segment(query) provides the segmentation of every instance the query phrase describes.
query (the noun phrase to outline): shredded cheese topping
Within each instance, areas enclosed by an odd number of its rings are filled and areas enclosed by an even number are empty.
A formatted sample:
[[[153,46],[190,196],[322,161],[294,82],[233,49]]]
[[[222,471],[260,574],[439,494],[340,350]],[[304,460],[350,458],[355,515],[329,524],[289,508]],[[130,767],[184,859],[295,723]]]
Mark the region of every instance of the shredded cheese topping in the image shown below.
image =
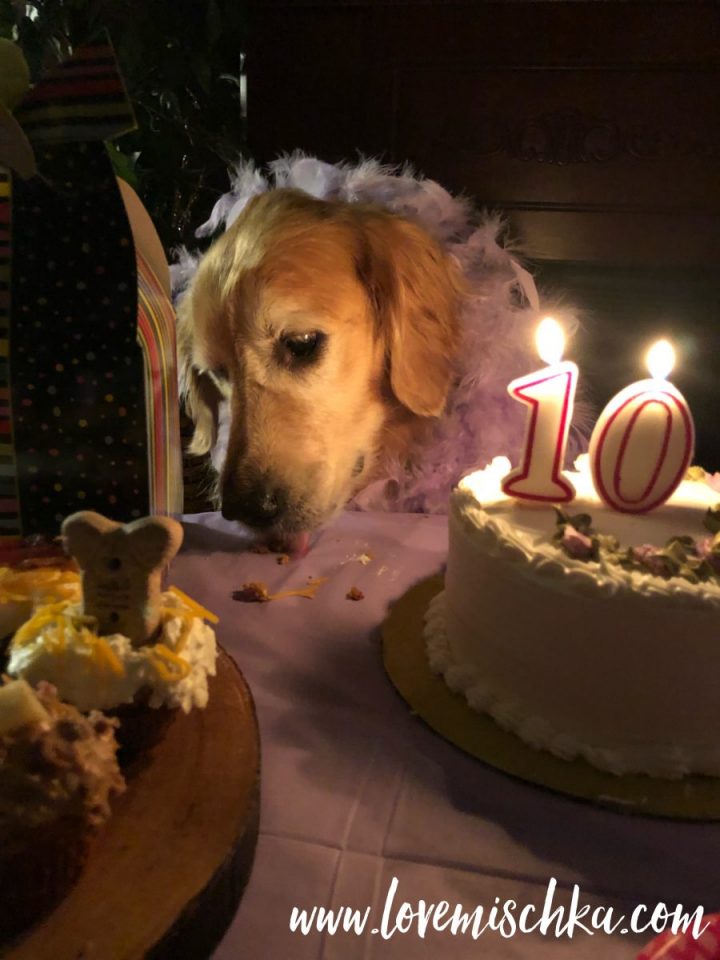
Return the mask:
[[[152,647],[151,654],[153,665],[160,678],[166,682],[177,682],[185,678],[190,673],[190,667],[186,660],[184,660],[163,643],[157,643]]]
[[[66,651],[69,637],[74,646],[87,651],[88,655],[100,670],[107,670],[123,677],[125,670],[123,664],[105,639],[95,633],[96,622],[95,618],[83,615],[74,610],[72,601],[62,601],[54,604],[47,604],[40,607],[30,619],[17,630],[11,642],[11,649],[27,645],[37,638],[39,633],[47,628],[46,646],[55,653],[62,654]]]
[[[121,661],[104,638],[93,634],[86,630],[85,635],[96,663],[98,662],[107,668],[118,676],[123,676],[125,673],[125,667]]]
[[[21,570],[6,566],[0,566],[0,604],[34,601],[40,598],[44,601],[80,600],[80,575],[75,571],[53,567],[41,567],[25,570]]]
[[[55,654],[64,655],[69,645],[88,655],[100,672],[110,672],[121,678],[126,672],[124,664],[104,637],[97,634],[97,620],[79,612],[77,598],[42,604],[16,632],[11,642],[11,650],[31,644],[44,631],[46,648]],[[189,676],[191,666],[181,655],[190,635],[193,624],[198,618],[217,623],[218,617],[175,587],[170,587],[169,591],[182,605],[162,605],[160,612],[163,627],[173,620],[179,620],[182,626],[173,648],[162,642],[147,647],[148,658],[159,679],[168,683],[176,683]],[[43,576],[40,581],[80,587],[78,574],[56,571],[34,570],[24,571],[22,575],[55,573],[60,576],[50,578]],[[0,568],[0,591],[2,588],[2,577],[4,568]]]
[[[329,578],[325,577],[315,578],[309,577],[307,585],[303,588],[283,590],[268,596],[268,600],[276,600],[288,597],[296,596],[308,599],[313,599],[318,589]]]
[[[169,586],[168,591],[177,597],[188,609],[191,613],[214,624],[219,622],[219,617],[207,609],[191,598],[178,588],[174,586]]]

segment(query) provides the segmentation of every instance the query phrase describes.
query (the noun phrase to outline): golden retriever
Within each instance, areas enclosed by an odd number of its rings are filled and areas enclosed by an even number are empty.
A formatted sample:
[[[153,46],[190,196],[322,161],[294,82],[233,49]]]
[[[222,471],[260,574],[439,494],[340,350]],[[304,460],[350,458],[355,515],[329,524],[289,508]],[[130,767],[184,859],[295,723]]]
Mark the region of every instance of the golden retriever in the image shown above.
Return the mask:
[[[227,401],[230,419],[227,447],[218,480],[218,496],[224,517],[246,523],[270,540],[292,545],[333,516],[378,473],[387,457],[411,460],[421,438],[444,409],[453,378],[459,339],[459,310],[464,284],[457,266],[422,228],[379,207],[316,199],[293,189],[279,189],[257,196],[205,255],[179,308],[178,344],[185,405],[196,426],[190,451],[202,455],[216,445],[219,403]]]

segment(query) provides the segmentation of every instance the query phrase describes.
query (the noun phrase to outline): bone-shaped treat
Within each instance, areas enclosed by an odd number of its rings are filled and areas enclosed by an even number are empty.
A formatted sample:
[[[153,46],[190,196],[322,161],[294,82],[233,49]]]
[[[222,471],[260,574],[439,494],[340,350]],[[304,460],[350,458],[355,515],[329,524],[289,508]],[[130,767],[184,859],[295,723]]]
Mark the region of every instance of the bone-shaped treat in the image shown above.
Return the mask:
[[[151,642],[160,622],[161,573],[178,551],[182,542],[183,530],[178,522],[166,517],[146,517],[127,524],[118,523],[92,511],[82,511],[67,517],[61,526],[66,550],[74,557],[81,569],[84,614],[97,618],[99,635],[119,633],[128,636],[136,647]]]

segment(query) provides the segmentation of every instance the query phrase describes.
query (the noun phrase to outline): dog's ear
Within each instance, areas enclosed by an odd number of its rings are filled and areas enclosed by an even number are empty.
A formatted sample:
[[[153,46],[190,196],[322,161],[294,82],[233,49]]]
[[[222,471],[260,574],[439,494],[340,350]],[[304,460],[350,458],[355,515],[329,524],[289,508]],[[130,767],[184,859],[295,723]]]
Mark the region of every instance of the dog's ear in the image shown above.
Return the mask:
[[[363,241],[358,267],[359,275],[369,290],[377,313],[381,336],[385,339],[391,388],[396,398],[414,413],[424,416],[439,416],[443,411],[451,384],[459,337],[459,311],[462,292],[462,284],[458,268],[425,231],[411,222],[396,217],[369,213],[361,220]]]
[[[184,295],[177,309],[177,343],[180,393],[186,411],[194,424],[194,433],[187,450],[193,455],[200,456],[208,453],[214,445],[217,437],[219,410],[222,395],[209,375],[199,370],[194,364],[192,304],[191,306],[192,289]]]

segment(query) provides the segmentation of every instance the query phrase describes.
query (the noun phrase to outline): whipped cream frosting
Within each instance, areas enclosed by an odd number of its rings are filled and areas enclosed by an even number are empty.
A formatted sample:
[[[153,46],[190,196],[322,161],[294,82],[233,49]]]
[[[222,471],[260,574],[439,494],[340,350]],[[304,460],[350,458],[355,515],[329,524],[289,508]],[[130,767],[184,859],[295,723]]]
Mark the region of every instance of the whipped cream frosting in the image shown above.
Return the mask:
[[[672,778],[694,772],[720,776],[720,707],[712,679],[720,665],[720,589],[716,582],[691,583],[679,577],[664,578],[641,570],[567,556],[552,539],[557,520],[553,508],[523,505],[503,495],[500,484],[510,465],[499,458],[486,469],[466,477],[453,494],[449,519],[449,556],[444,591],[433,601],[426,617],[425,637],[430,665],[478,711],[489,713],[498,723],[530,744],[566,759],[581,756],[599,768],[618,774],[633,772]],[[668,504],[645,516],[619,514],[605,507],[594,493],[585,461],[569,476],[579,495],[566,512],[591,514],[595,530],[615,535],[624,545],[663,544],[675,535],[703,536],[705,512],[720,503],[720,494],[701,481],[684,481]]]
[[[47,618],[39,611],[37,632],[28,637],[19,630],[11,644],[7,672],[12,676],[23,677],[32,684],[44,679],[55,686],[61,699],[72,703],[81,711],[113,709],[123,704],[133,703],[138,695],[146,696],[149,707],[177,707],[188,713],[193,707],[204,708],[208,701],[208,676],[215,676],[217,651],[214,631],[175,593],[168,591],[162,595],[163,619],[162,632],[156,644],[134,647],[129,638],[119,634],[98,637],[84,627],[81,605],[74,602],[47,608]]]

